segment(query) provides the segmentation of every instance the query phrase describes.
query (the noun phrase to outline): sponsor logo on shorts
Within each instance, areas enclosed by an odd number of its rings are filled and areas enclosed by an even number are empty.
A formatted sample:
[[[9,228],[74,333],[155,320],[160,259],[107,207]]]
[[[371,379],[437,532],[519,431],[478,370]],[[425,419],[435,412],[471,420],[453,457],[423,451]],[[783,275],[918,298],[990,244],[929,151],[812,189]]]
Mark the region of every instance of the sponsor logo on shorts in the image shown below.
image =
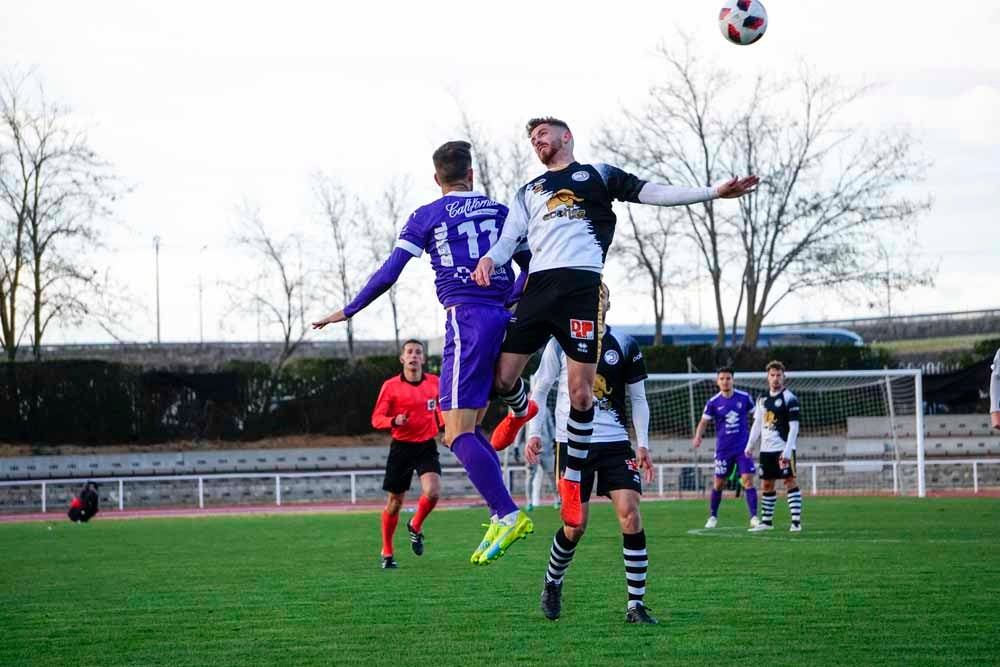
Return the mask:
[[[579,182],[587,181],[590,177],[589,173],[585,171],[576,171],[571,176],[572,180]]]
[[[634,472],[638,472],[639,468],[635,459],[634,458],[630,458],[625,461],[626,465],[630,471]]]
[[[572,338],[576,339],[593,340],[594,338],[594,321],[590,320],[586,320],[570,319],[570,333]]]
[[[618,363],[620,358],[618,352],[614,350],[607,350],[604,354],[604,361],[609,365],[615,365]]]
[[[577,346],[578,351],[585,353],[589,351],[589,346],[587,343],[579,342],[578,341]]]

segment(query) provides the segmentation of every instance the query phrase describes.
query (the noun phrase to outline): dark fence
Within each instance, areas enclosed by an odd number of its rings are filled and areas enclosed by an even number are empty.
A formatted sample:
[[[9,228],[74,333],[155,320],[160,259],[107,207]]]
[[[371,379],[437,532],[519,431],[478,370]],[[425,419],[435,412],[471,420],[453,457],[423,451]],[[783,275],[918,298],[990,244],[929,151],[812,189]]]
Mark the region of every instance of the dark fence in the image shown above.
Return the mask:
[[[140,366],[92,360],[5,363],[0,370],[0,442],[97,445],[132,442],[150,443],[192,439],[250,440],[290,434],[358,435],[371,432],[370,415],[382,382],[401,371],[396,356],[382,356],[350,362],[344,359],[310,358],[295,360],[275,377],[266,364],[244,361],[227,363],[216,372],[145,370]],[[726,364],[743,371],[762,371],[769,360],[780,359],[791,370],[875,369],[894,365],[887,353],[871,348],[838,347],[770,348],[763,350],[725,350],[705,346],[683,347],[661,346],[644,349],[649,372],[686,372],[689,356],[696,371],[709,371]],[[962,373],[925,381],[925,397],[934,412],[976,411],[988,381],[988,363],[981,361],[988,346],[984,346],[976,363]],[[495,402],[486,419],[488,429],[497,422],[503,411]],[[437,373],[440,360],[432,357],[427,370]],[[534,358],[525,373],[533,372],[537,362]]]

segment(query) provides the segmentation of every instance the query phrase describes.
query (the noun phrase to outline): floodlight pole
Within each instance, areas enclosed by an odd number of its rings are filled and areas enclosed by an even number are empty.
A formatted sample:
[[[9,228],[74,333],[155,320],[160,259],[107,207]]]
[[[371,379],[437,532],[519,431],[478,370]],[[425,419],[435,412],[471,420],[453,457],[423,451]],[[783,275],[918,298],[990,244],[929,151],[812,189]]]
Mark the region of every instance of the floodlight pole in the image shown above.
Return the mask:
[[[157,344],[161,343],[160,305],[159,255],[160,243],[160,236],[156,235],[153,239],[155,254],[155,281],[156,303],[156,326],[157,334],[156,338]]]

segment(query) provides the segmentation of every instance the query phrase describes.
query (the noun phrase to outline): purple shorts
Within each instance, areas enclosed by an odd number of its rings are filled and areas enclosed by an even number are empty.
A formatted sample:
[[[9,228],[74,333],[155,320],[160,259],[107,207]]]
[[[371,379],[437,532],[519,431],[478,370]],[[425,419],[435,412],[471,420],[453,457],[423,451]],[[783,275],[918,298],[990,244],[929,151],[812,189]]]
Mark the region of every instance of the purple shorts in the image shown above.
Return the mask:
[[[455,306],[446,310],[446,327],[439,384],[440,399],[439,404],[442,411],[457,409],[479,409],[487,406],[494,377],[495,367],[510,315],[509,311],[500,306],[468,304]]]
[[[749,474],[751,475],[755,473],[755,467],[753,459],[745,455],[743,451],[736,453],[727,454],[717,452],[715,462],[715,477],[720,478],[728,478],[732,472],[734,467],[736,467],[739,475]]]

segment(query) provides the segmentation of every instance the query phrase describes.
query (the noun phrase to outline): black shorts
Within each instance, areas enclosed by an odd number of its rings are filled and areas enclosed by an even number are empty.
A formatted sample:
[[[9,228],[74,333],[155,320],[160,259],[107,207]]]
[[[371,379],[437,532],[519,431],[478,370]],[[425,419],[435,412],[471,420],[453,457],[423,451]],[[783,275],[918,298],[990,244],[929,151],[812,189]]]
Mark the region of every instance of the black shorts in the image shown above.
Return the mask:
[[[601,275],[596,272],[578,269],[558,268],[533,273],[529,276],[522,296],[508,325],[501,351],[522,354],[533,354],[545,344],[550,336],[554,336],[568,357],[582,363],[596,363],[600,357],[600,348],[603,329],[603,314],[601,310]]]
[[[386,465],[385,477],[383,483],[383,490],[397,494],[404,493],[410,489],[413,473],[420,475],[432,472],[442,474],[436,440],[432,439],[424,442],[403,442],[393,439],[390,446],[390,450]]]
[[[628,441],[618,443],[591,443],[586,461],[581,474],[581,502],[588,502],[593,490],[595,475],[597,480],[597,495],[610,496],[611,491],[622,489],[633,490],[641,494],[642,486],[639,468],[635,458],[635,452]],[[558,443],[556,466],[561,476],[566,468],[567,443]]]
[[[794,449],[791,455],[791,460],[785,468],[780,468],[779,461],[782,452],[760,452],[760,463],[762,471],[761,479],[766,480],[773,480],[790,478],[796,476],[796,456]]]

